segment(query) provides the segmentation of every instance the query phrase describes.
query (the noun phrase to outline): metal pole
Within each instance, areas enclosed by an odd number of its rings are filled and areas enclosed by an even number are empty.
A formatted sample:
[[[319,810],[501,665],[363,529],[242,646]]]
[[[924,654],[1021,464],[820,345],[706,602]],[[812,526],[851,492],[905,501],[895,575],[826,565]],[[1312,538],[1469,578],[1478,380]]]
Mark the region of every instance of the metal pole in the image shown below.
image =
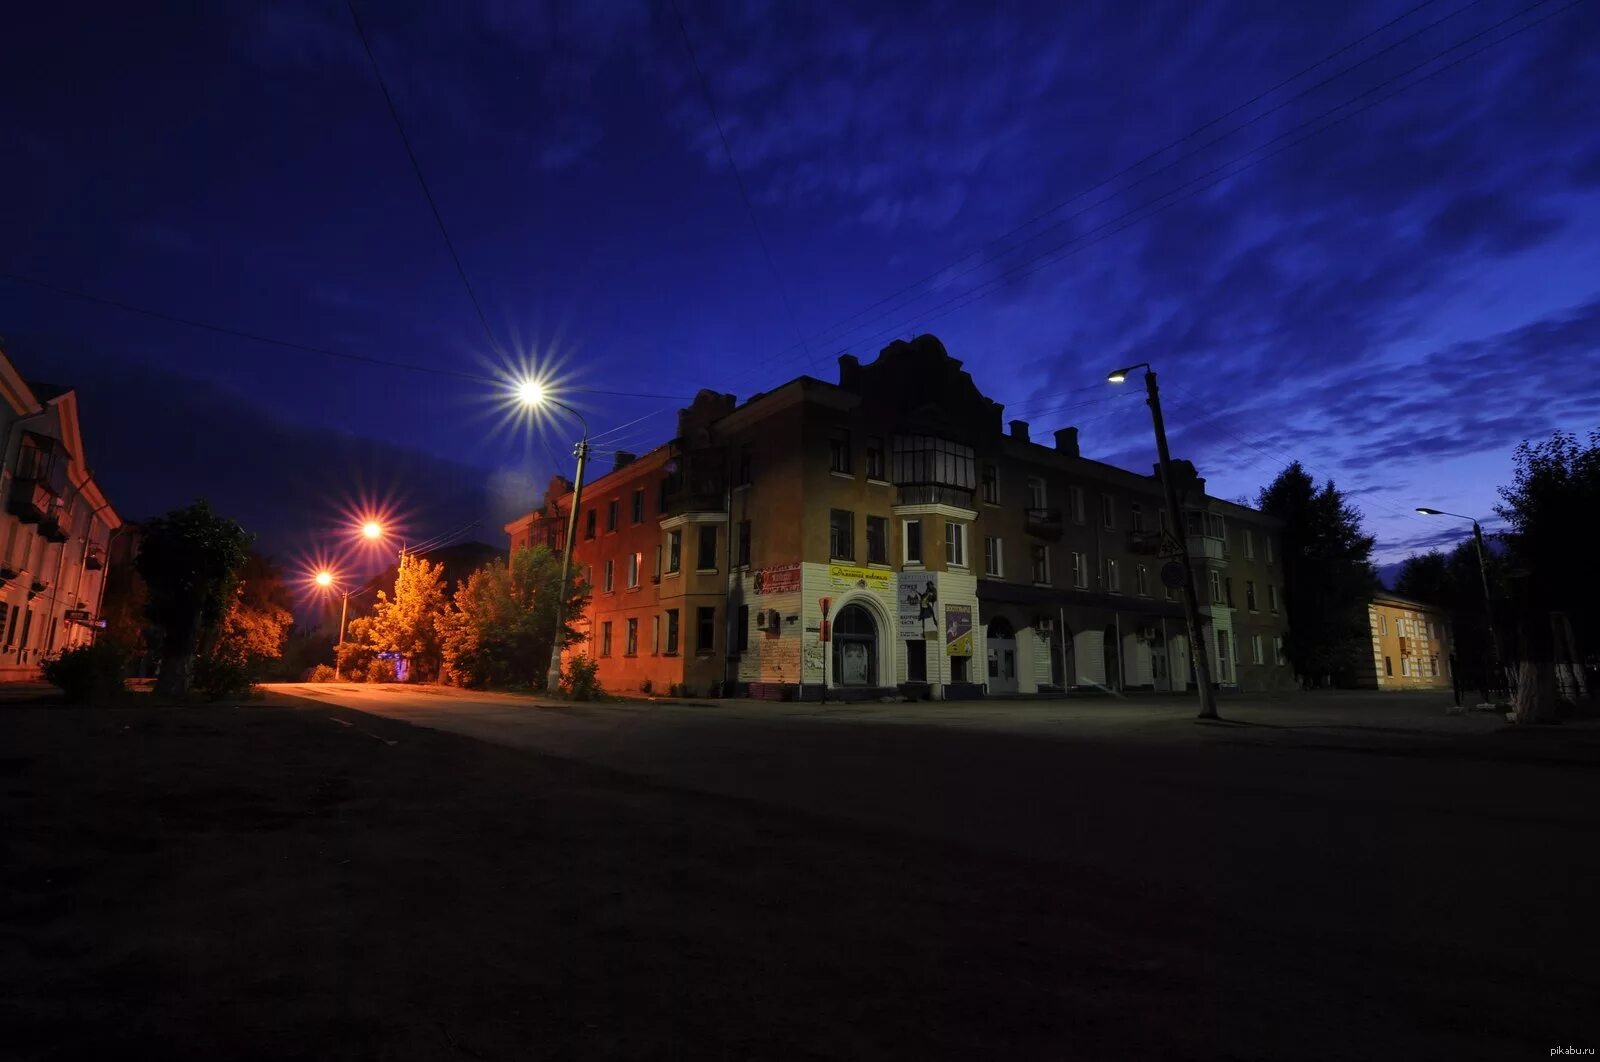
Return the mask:
[[[550,661],[547,677],[547,692],[554,692],[559,688],[561,673],[562,634],[564,627],[564,603],[568,594],[573,546],[576,535],[585,467],[589,449],[587,427],[585,423],[583,436],[575,450],[577,462],[572,499],[563,551],[560,583],[554,607],[555,621]]]
[[[1062,694],[1066,695],[1071,685],[1071,681],[1069,672],[1066,642],[1067,633],[1064,614],[1064,607],[1058,607],[1059,625],[1058,633],[1061,640],[1061,647],[1060,654],[1062,678]]]
[[[1187,537],[1170,468],[1170,455],[1159,398],[1156,373],[1147,368],[1145,379],[1158,450],[1160,476],[1175,538],[1180,548],[1179,561],[1183,571],[1183,603],[1190,639],[1191,656],[1195,671],[1201,706],[1198,719],[1219,719],[1211,683],[1209,661],[1206,654],[1202,623],[1198,607],[1194,576],[1187,546]]]
[[[342,650],[350,591],[345,591],[342,596],[341,617],[339,624],[336,648],[335,679],[341,682]]]
[[[1500,678],[1504,678],[1500,657],[1500,648],[1495,628],[1489,582],[1487,576],[1486,560],[1483,545],[1483,538],[1478,520],[1473,519],[1474,544],[1479,565],[1486,613],[1487,627],[1491,645],[1491,666]]]

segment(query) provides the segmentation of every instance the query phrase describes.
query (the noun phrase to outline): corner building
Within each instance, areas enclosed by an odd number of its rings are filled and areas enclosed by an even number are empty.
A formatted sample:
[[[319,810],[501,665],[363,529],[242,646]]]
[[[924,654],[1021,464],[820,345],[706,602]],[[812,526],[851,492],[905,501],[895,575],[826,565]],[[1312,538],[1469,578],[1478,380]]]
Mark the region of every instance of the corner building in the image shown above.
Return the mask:
[[[841,356],[837,384],[803,376],[739,404],[733,396],[704,390],[679,414],[677,438],[641,456],[619,453],[611,471],[584,487],[573,566],[593,587],[582,650],[599,660],[601,683],[613,690],[721,689],[769,698],[854,699],[897,693],[948,698],[1084,688],[1183,689],[1192,680],[1180,598],[1161,584],[1160,527],[1169,525],[1158,479],[1082,458],[1075,428],[1059,430],[1049,446],[1034,442],[1024,421],[1003,429],[1003,413],[933,336],[891,344],[869,365]],[[1251,690],[1288,688],[1294,681],[1283,655],[1284,621],[1276,522],[1256,511],[1209,497],[1192,464],[1178,462],[1183,525],[1195,561],[1215,682]],[[506,526],[513,548],[533,544],[562,548],[571,485],[557,476],[539,509]]]

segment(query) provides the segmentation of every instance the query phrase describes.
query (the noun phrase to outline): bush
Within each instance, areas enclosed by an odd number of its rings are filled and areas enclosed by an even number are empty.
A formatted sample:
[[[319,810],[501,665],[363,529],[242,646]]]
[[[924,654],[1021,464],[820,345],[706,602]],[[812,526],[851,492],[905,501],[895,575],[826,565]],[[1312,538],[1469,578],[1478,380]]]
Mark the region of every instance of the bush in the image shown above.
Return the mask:
[[[314,683],[322,683],[336,681],[334,668],[325,664],[318,664],[310,670],[306,681]]]
[[[672,683],[669,689],[669,696],[674,697],[682,698],[691,696],[689,688],[685,683]]]
[[[392,683],[397,681],[397,674],[394,662],[381,658],[374,658],[367,666],[365,677],[366,681],[376,683]]]
[[[192,685],[197,692],[214,701],[248,693],[254,685],[250,668],[246,663],[231,656],[214,654],[199,657],[195,660]]]
[[[598,663],[583,654],[577,654],[570,659],[562,674],[560,685],[562,693],[574,700],[584,701],[597,699],[603,696],[603,690],[597,678]]]
[[[644,694],[649,694],[653,693],[653,681],[648,677],[643,679],[640,685],[640,692]]]
[[[125,648],[112,641],[105,640],[66,650],[43,662],[42,671],[46,681],[62,690],[69,702],[94,703],[114,699],[125,692],[123,678],[129,654]]]

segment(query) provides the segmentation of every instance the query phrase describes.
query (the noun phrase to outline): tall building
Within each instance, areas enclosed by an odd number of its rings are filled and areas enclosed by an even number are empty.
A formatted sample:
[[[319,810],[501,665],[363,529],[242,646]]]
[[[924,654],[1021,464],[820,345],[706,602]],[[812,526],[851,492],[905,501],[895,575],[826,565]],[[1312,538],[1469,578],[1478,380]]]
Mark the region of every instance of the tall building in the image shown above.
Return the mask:
[[[1376,596],[1368,607],[1372,647],[1371,666],[1356,681],[1357,687],[1383,689],[1450,689],[1453,685],[1453,644],[1447,610],[1385,592]]]
[[[37,678],[42,660],[63,649],[89,642],[98,626],[110,540],[121,521],[99,489],[85,461],[74,391],[67,388],[24,380],[0,350],[0,437],[5,441],[0,470],[0,497],[4,497],[4,516],[0,520],[0,681]]]
[[[1163,585],[1162,528],[1171,529],[1158,478],[1083,458],[1075,428],[1056,432],[1049,446],[1034,441],[1022,420],[1002,427],[1003,407],[983,394],[936,338],[891,343],[870,365],[841,356],[837,384],[803,376],[738,404],[733,396],[704,390],[680,413],[676,437],[643,455],[617,454],[612,469],[584,487],[573,564],[593,589],[582,650],[598,660],[602,684],[616,690],[722,687],[758,696],[867,697],[902,691],[941,697],[1093,687],[1183,689],[1192,679],[1179,594]],[[1222,686],[1259,689],[1289,688],[1277,522],[1258,511],[1210,497],[1191,463],[1177,462],[1183,528],[1195,563],[1213,677]],[[557,476],[539,509],[507,525],[512,546],[562,547],[572,485]]]

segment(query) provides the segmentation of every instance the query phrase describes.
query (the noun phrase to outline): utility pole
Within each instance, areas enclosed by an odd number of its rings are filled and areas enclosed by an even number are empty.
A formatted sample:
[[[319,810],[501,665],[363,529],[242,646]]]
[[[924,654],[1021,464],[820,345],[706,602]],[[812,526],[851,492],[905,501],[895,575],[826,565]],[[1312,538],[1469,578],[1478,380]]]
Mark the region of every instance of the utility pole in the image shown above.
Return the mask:
[[[550,663],[547,675],[547,693],[555,693],[559,688],[561,673],[562,634],[564,627],[564,603],[568,594],[573,546],[576,536],[584,474],[589,448],[587,427],[585,423],[583,436],[575,448],[577,462],[572,499],[563,551],[560,583],[554,607],[555,620]]]
[[[1107,379],[1113,383],[1121,383],[1129,372],[1141,367],[1146,370],[1144,376],[1157,444],[1160,477],[1168,511],[1171,515],[1171,533],[1179,549],[1177,557],[1183,572],[1182,596],[1201,708],[1197,718],[1204,720],[1219,719],[1211,678],[1192,565],[1187,546],[1187,538],[1171,468],[1170,454],[1159,397],[1156,373],[1146,362],[1110,373]]]

